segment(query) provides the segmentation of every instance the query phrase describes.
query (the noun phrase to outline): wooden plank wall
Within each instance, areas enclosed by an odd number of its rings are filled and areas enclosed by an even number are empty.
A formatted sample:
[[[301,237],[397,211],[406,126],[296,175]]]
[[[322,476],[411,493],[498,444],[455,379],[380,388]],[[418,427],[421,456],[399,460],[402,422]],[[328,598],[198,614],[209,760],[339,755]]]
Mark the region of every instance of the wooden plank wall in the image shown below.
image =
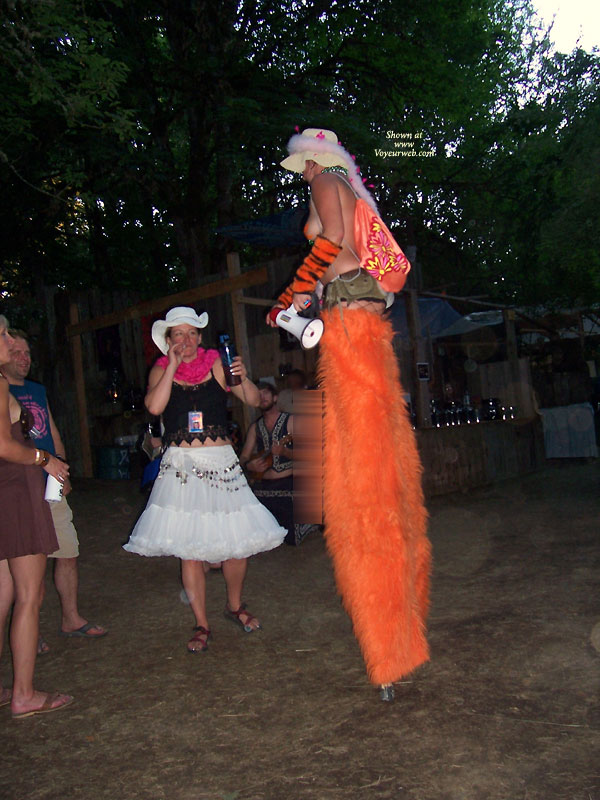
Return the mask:
[[[272,329],[267,332],[251,337],[250,342],[253,378],[258,379],[271,376],[275,377],[279,388],[285,388],[285,379],[280,377],[278,369],[281,364],[289,364],[292,369],[300,369],[306,373],[310,382],[314,380],[316,374],[317,352],[318,348],[306,352],[300,349],[284,350],[280,348],[280,336],[278,331]]]
[[[484,398],[498,398],[503,406],[516,406],[518,419],[528,419],[535,416],[535,411],[530,363],[528,358],[519,358],[518,363],[519,381],[515,383],[512,377],[510,361],[504,361],[486,364],[480,364],[477,371],[469,376],[468,385],[472,397],[477,396]]]
[[[81,320],[87,319],[127,307],[138,299],[134,293],[116,292],[112,293],[84,292],[69,295],[54,288],[45,288],[45,320],[38,325],[33,324],[29,332],[34,362],[30,376],[44,384],[47,388],[50,407],[64,442],[69,461],[74,475],[82,474],[81,447],[77,411],[76,390],[69,341],[65,333],[69,320],[70,301],[77,301]],[[106,404],[104,392],[108,376],[98,368],[97,344],[95,334],[87,334],[82,337],[81,342],[86,384],[86,396],[90,411],[89,424],[93,425],[98,408]],[[136,346],[136,341],[141,342],[141,329],[131,323],[121,326],[121,358],[126,381],[134,385],[143,385],[144,377],[143,353]]]
[[[541,421],[537,418],[529,421],[502,422],[498,421],[467,425],[417,430],[417,439],[424,470],[423,484],[426,495],[431,496],[466,490],[534,471],[542,466],[545,462]]]

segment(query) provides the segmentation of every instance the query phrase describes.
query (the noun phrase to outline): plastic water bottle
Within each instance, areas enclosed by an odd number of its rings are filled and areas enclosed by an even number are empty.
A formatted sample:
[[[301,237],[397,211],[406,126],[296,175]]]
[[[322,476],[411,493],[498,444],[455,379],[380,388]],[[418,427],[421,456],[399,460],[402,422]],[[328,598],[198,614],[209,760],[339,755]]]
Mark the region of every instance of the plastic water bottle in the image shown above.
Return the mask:
[[[234,346],[228,334],[221,334],[219,337],[219,351],[223,366],[226,382],[228,386],[235,386],[241,384],[242,380],[240,376],[232,373],[231,368],[233,361],[237,354]]]

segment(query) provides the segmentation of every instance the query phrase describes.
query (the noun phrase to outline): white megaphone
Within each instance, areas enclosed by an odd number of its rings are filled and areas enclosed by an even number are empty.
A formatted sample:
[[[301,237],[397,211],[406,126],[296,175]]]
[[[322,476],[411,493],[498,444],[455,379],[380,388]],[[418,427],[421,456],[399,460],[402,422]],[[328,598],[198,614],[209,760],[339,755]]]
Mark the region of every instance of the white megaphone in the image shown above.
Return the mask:
[[[275,308],[271,310],[269,316],[277,325],[290,333],[298,339],[303,349],[310,349],[316,346],[319,342],[323,332],[324,327],[323,320],[316,318],[311,319],[300,316],[292,305],[290,308],[286,309]]]

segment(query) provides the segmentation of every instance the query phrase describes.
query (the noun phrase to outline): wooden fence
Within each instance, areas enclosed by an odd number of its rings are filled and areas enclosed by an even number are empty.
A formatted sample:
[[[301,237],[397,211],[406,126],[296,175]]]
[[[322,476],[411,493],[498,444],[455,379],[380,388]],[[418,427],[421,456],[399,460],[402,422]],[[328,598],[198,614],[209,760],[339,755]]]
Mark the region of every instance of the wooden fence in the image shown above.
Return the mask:
[[[438,495],[488,485],[496,481],[518,476],[539,469],[545,461],[542,425],[538,417],[527,421],[496,421],[465,425],[417,430],[417,438],[424,470],[423,479],[424,490],[427,496]]]

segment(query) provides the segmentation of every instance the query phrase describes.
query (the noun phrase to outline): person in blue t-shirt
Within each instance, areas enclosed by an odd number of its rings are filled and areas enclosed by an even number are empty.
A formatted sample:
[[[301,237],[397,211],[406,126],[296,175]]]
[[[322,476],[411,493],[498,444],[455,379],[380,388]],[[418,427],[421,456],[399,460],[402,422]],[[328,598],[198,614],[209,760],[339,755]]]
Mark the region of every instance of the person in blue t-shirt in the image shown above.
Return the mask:
[[[64,483],[63,496],[60,502],[49,504],[51,510],[59,546],[58,550],[48,557],[55,559],[54,580],[61,604],[62,618],[59,633],[64,636],[97,639],[108,633],[102,626],[87,621],[78,611],[78,566],[79,544],[77,534],[72,521],[73,515],[65,497],[72,489],[68,479]],[[59,458],[65,459],[65,448],[50,411],[44,385],[26,379],[31,366],[31,355],[25,332],[10,330],[14,343],[11,347],[11,361],[2,368],[10,386],[10,391],[20,403],[30,411],[33,416],[34,426],[33,433],[37,447],[44,449]],[[40,634],[38,653],[43,655],[50,649]]]

